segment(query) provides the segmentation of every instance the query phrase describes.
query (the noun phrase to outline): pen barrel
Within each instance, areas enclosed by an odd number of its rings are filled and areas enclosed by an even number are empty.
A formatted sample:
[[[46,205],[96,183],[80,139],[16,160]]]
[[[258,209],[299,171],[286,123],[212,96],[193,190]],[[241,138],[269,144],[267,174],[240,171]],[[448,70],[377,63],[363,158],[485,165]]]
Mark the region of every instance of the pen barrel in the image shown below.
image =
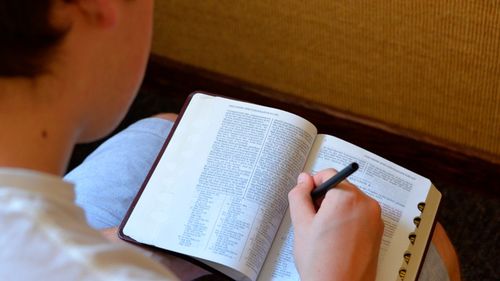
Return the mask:
[[[320,197],[327,193],[326,192],[334,187],[344,180],[353,173],[359,168],[359,165],[354,162],[349,165],[340,171],[329,179],[312,191],[311,195],[313,199],[319,198]]]

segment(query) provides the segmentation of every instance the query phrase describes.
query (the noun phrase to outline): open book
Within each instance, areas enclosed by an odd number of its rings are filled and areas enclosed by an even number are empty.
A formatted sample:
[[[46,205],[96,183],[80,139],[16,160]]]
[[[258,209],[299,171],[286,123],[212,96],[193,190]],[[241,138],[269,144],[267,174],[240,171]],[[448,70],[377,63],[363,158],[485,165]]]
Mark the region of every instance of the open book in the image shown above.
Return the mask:
[[[432,231],[441,195],[429,180],[363,149],[333,136],[318,134],[313,124],[301,117],[281,110],[201,93],[193,93],[187,101],[157,160],[120,227],[120,238],[130,241],[153,246],[192,257],[236,280],[300,280],[294,264],[292,245],[293,233],[288,208],[287,194],[295,185],[299,172],[306,171],[312,173],[331,167],[339,170],[352,162],[359,163],[359,170],[349,177],[350,181],[380,203],[385,226],[379,258],[377,280],[416,280]]]

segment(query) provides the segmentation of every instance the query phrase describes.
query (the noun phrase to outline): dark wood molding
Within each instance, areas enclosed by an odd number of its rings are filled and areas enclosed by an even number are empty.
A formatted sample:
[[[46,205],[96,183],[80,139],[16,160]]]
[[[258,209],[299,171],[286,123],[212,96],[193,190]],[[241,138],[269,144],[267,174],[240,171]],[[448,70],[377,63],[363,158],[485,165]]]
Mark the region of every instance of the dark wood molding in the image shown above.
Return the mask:
[[[147,92],[163,95],[169,95],[169,100],[177,104],[179,110],[183,100],[193,91],[200,90],[226,96],[283,109],[302,116],[315,124],[320,132],[331,134],[365,148],[413,171],[431,179],[438,187],[443,184],[473,192],[479,192],[489,196],[500,197],[500,184],[496,178],[500,175],[500,164],[489,157],[485,157],[451,146],[447,146],[440,141],[418,136],[380,123],[347,113],[321,107],[270,89],[266,89],[227,77],[153,55],[150,61],[143,88]]]

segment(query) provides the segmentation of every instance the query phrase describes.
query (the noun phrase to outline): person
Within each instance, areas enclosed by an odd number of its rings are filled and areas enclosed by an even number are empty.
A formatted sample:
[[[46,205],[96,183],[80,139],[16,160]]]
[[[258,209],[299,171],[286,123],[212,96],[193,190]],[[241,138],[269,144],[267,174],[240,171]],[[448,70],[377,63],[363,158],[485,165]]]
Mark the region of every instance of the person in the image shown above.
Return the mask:
[[[116,227],[134,196],[172,124],[176,115],[164,114],[141,120],[107,141],[87,158],[81,165],[62,179],[75,144],[100,139],[111,132],[125,115],[142,81],[150,48],[154,0],[0,0],[0,119],[0,223],[2,230],[0,237],[0,280],[191,280],[208,274],[203,269],[179,259],[161,255],[149,249],[141,249],[116,240]],[[291,214],[294,226],[296,264],[302,280],[371,280],[375,278],[378,253],[383,227],[378,204],[350,183],[344,182],[337,188],[328,192],[317,212],[310,196],[311,190],[335,172],[330,169],[312,176],[304,173],[299,176],[297,185],[289,194]],[[442,236],[444,243],[452,248],[446,236]]]

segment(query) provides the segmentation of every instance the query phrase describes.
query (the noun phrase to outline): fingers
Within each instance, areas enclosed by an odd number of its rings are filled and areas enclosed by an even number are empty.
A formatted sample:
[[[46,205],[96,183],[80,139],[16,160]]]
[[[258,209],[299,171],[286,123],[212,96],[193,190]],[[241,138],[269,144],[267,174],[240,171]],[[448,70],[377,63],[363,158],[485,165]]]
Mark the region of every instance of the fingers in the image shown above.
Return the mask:
[[[371,221],[381,225],[383,229],[383,224],[381,220],[381,208],[379,203],[374,199],[366,194],[356,186],[346,180],[344,180],[334,188],[328,191],[321,202],[320,207],[318,210],[317,214],[323,216],[328,216],[332,214],[342,214],[342,216],[350,213],[355,209],[362,209],[371,215],[372,217]],[[331,171],[325,170],[323,174],[318,173],[318,182],[324,181],[332,174]]]
[[[362,191],[354,185],[347,181],[348,180],[344,180],[337,185],[326,193],[324,197],[315,199],[314,203],[318,212],[326,213],[335,212],[335,209],[342,208],[348,208],[353,207],[350,205],[355,205],[358,200],[364,200],[368,198],[371,199]],[[315,186],[318,186],[329,179],[338,172],[334,169],[326,169],[317,173],[313,178]],[[323,204],[323,202],[328,202],[327,204]]]
[[[303,173],[299,175],[297,186],[289,192],[289,196],[290,212],[292,221],[294,225],[298,224],[307,223],[312,220],[318,209],[316,206],[320,206],[323,199],[321,198],[315,202],[312,201],[311,194],[312,190],[330,178],[338,172],[333,169],[325,169],[313,176]],[[354,197],[365,196],[364,193],[346,180],[343,180],[338,186],[334,188],[335,191],[330,190],[325,197],[329,196],[331,201],[339,200],[340,193],[347,193]],[[335,204],[329,204],[331,208],[335,208]]]
[[[291,190],[289,194],[290,213],[292,221],[294,225],[298,224],[307,223],[315,216],[317,208],[311,197],[311,193],[313,189],[333,176],[337,172],[333,169],[327,169],[318,173],[313,177],[305,173],[301,173],[298,178],[296,187]]]
[[[299,226],[310,221],[314,217],[315,213],[315,207],[311,198],[311,192],[315,185],[312,177],[306,173],[301,173],[298,178],[296,187],[291,190],[288,195],[290,207],[290,213],[293,225],[295,226]]]
[[[321,171],[314,175],[314,178],[313,176],[315,186],[318,186],[329,179],[337,173],[338,172],[334,169],[330,168],[331,169],[326,169]]]
[[[375,279],[377,261],[383,230],[378,203],[347,181],[343,181],[334,188],[328,191],[321,205],[317,212],[311,197],[311,191],[317,186],[323,183],[337,173],[334,169],[328,169],[317,173],[315,176],[301,175],[295,188],[289,193],[290,209],[294,231],[294,247],[295,261],[302,280],[356,280]]]

